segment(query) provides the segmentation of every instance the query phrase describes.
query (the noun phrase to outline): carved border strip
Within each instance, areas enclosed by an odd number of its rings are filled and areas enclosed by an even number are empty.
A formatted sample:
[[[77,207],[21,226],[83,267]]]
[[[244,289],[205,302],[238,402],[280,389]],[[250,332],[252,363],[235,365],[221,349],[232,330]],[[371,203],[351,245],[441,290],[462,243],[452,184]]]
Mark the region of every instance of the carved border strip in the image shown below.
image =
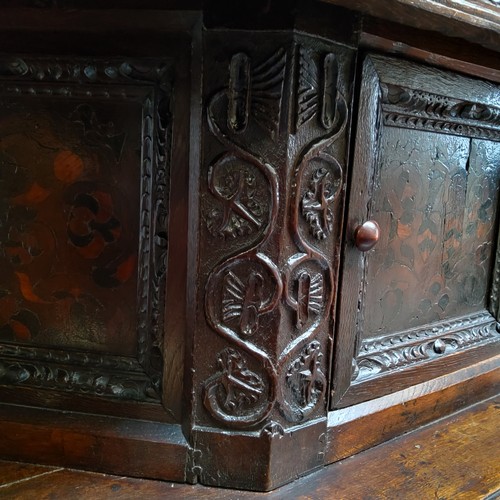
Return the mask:
[[[139,99],[143,97],[144,92],[138,92],[137,87],[121,87],[114,89],[108,89],[101,86],[97,88],[89,88],[89,86],[83,86],[78,88],[73,86],[62,86],[52,87],[45,84],[39,84],[35,86],[28,86],[23,82],[16,82],[16,84],[8,83],[0,83],[0,92],[5,95],[59,97],[68,98],[93,98],[116,99]]]
[[[171,71],[171,63],[154,59],[143,58],[139,61],[118,58],[93,60],[85,58],[76,58],[69,61],[63,58],[52,57],[48,58],[40,57],[33,58],[27,57],[14,57],[0,61],[0,78],[18,81],[41,82],[58,82],[84,84],[140,83],[159,83],[167,81]]]
[[[431,328],[424,328],[406,333],[402,333],[380,340],[365,341],[361,346],[359,356],[354,360],[355,368],[353,375],[353,382],[358,383],[382,373],[413,364],[445,355],[467,348],[473,345],[480,345],[500,336],[497,328],[497,324],[488,313],[482,313],[469,318],[460,318],[440,324]]]
[[[7,359],[29,360],[35,362],[46,362],[77,365],[92,368],[102,367],[104,369],[122,371],[132,371],[139,370],[140,366],[137,360],[131,357],[106,355],[97,352],[67,351],[59,349],[28,346],[10,343],[0,344],[0,357]]]
[[[497,243],[497,249],[495,255],[492,280],[491,286],[490,297],[489,309],[492,315],[494,315],[498,321],[499,315],[500,289],[500,239]]]
[[[105,61],[76,60],[70,63],[56,58],[14,59],[0,61],[0,78],[8,83],[0,84],[0,92],[11,95],[31,95],[41,97],[69,98],[73,97],[139,100],[143,108],[140,227],[138,293],[138,359],[103,355],[92,352],[57,352],[35,347],[0,345],[0,383],[32,385],[62,390],[83,392],[123,399],[143,401],[160,400],[163,334],[163,307],[166,269],[168,201],[171,132],[170,100],[173,72],[170,62],[144,59],[137,63],[131,60],[117,59]],[[131,86],[115,88],[117,83]],[[78,367],[69,367],[64,364],[74,364]],[[50,82],[58,82],[54,87]]]
[[[149,376],[145,374],[139,363],[135,361],[135,366],[129,366],[127,371],[116,371],[113,361],[118,365],[124,365],[128,364],[126,360],[100,356],[92,366],[86,365],[80,366],[74,363],[75,359],[69,355],[65,364],[62,360],[63,356],[55,362],[47,360],[39,361],[30,359],[13,357],[1,357],[0,362],[0,384],[20,386],[27,386],[97,395],[124,400],[147,401],[156,402],[159,398]],[[104,366],[99,364],[98,360],[104,361]]]
[[[390,84],[381,83],[381,102],[383,122],[387,126],[399,127],[479,138],[500,141],[500,108],[472,101],[464,101],[420,90],[416,90]]]

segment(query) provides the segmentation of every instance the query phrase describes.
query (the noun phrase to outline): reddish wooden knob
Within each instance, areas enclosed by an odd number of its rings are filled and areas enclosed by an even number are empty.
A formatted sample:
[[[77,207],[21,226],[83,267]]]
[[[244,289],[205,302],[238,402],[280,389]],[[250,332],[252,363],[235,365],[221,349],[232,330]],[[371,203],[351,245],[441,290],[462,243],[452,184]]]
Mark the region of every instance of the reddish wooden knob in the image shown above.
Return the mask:
[[[356,228],[354,235],[355,244],[358,250],[364,252],[368,251],[374,247],[379,240],[380,232],[380,228],[378,224],[374,220],[370,220],[365,222],[361,225]]]

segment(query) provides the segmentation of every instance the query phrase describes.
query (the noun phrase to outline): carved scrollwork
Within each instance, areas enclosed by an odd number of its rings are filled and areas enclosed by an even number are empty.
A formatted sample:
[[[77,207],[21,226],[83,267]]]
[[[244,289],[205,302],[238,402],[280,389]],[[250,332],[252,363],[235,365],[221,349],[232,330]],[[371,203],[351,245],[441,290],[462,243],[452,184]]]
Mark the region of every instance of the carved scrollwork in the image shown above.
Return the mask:
[[[244,237],[248,248],[220,264],[211,272],[206,285],[205,310],[208,323],[218,334],[230,342],[231,346],[219,354],[217,359],[221,371],[204,381],[204,405],[213,417],[233,427],[248,427],[263,421],[274,406],[277,379],[276,370],[269,356],[259,345],[265,341],[267,315],[277,307],[282,293],[282,283],[278,269],[272,261],[258,250],[270,236],[278,211],[278,184],[275,168],[264,159],[275,147],[274,142],[279,134],[287,51],[280,49],[261,63],[254,64],[249,56],[243,53],[234,54],[230,62],[228,87],[214,95],[208,104],[207,117],[210,131],[228,149],[211,163],[208,173],[208,188],[212,196],[205,217],[208,230],[212,235],[228,239]],[[258,150],[252,151],[248,143],[259,144]]]
[[[218,354],[217,360],[220,371],[205,382],[204,389],[204,404],[213,416],[227,423],[237,425],[242,423],[246,425],[268,406],[268,394],[269,390],[261,376],[251,370],[247,366],[247,361],[241,353],[232,348],[227,348]]]
[[[500,109],[490,105],[468,101],[463,101],[449,97],[418,90],[411,89],[396,85],[381,83],[383,120],[385,125],[459,135],[498,141],[500,137]]]
[[[469,318],[461,318],[443,323],[430,329],[425,328],[383,338],[383,340],[370,340],[363,343],[356,361],[357,367],[353,375],[353,380],[357,383],[365,380],[384,372],[408,366],[415,363],[424,362],[446,354],[486,342],[499,335],[494,322],[489,314],[479,314]]]
[[[314,128],[319,137],[304,145],[295,162],[291,230],[300,253],[289,258],[284,272],[285,280],[284,293],[287,305],[295,311],[295,327],[298,333],[281,352],[278,363],[280,378],[278,401],[280,410],[286,419],[292,422],[300,422],[312,414],[320,405],[326,389],[326,379],[322,371],[324,338],[324,330],[329,321],[330,305],[333,298],[333,267],[325,251],[330,253],[335,246],[331,239],[336,224],[335,217],[339,204],[343,175],[342,167],[333,154],[334,145],[347,124],[347,104],[338,87],[339,70],[336,55],[332,53],[322,54],[299,46],[299,69],[296,126],[297,130],[305,126]]]
[[[205,291],[205,316],[210,327],[228,342],[229,347],[219,353],[217,373],[204,378],[204,405],[212,417],[232,427],[251,427],[265,420],[277,403],[284,419],[296,423],[319,413],[326,389],[326,362],[321,350],[325,348],[334,290],[334,269],[338,265],[331,262],[336,256],[337,215],[343,201],[343,170],[337,157],[339,150],[336,141],[343,134],[348,118],[347,103],[338,80],[346,69],[336,54],[328,50],[318,50],[299,45],[290,50],[281,48],[262,60],[248,52],[238,52],[230,58],[227,88],[215,93],[207,104],[207,123],[211,133],[226,149],[208,163],[202,211],[209,235],[225,239],[224,253],[215,269],[209,268]],[[267,422],[261,434],[273,439],[283,435],[282,417],[280,423]],[[281,237],[293,243],[276,251],[275,237],[288,226],[292,234]],[[284,120],[288,119],[295,121],[292,133]],[[299,71],[286,66],[290,58]],[[286,75],[297,75],[297,79],[284,80]]]
[[[239,336],[246,337],[252,336],[257,332],[262,316],[272,311],[276,306],[280,298],[282,287],[281,280],[275,266],[264,256],[259,255],[257,259],[233,259],[214,272],[210,278],[207,287],[206,309],[209,320],[218,328],[223,328]]]
[[[95,395],[124,400],[149,401],[159,401],[160,397],[150,379],[145,373],[136,359],[116,356],[108,356],[31,347],[8,344],[0,345],[0,384],[23,386],[29,386]]]

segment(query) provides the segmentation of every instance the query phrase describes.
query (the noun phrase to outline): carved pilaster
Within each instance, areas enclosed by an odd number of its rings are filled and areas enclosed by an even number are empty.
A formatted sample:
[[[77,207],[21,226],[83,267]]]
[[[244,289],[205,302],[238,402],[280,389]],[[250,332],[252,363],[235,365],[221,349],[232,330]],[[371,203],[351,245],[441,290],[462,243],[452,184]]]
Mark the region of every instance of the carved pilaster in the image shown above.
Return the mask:
[[[205,120],[200,191],[200,263],[197,323],[200,327],[195,336],[195,359],[204,359],[195,367],[195,439],[199,448],[214,448],[217,434],[222,431],[233,444],[227,448],[227,467],[231,470],[230,456],[236,453],[241,440],[259,440],[254,453],[268,455],[274,446],[288,446],[293,432],[300,430],[311,439],[319,439],[326,416],[327,378],[331,345],[344,197],[349,92],[350,51],[309,37],[290,34],[240,33],[207,34],[205,61],[218,61],[207,69],[204,93]],[[322,456],[314,446],[302,464],[295,464],[280,474],[291,474],[318,466]],[[263,475],[262,482],[270,481],[269,470],[254,473]],[[204,469],[204,481],[217,484]],[[243,485],[233,470],[235,485]],[[255,458],[256,463],[267,461]]]

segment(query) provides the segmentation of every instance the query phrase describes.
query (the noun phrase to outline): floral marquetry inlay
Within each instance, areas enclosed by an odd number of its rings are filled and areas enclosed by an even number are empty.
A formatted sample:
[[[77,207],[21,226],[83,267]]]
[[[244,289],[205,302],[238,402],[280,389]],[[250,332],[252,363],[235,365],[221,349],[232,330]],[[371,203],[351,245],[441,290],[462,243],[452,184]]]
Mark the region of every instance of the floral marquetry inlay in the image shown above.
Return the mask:
[[[167,214],[160,215],[158,208],[167,206],[171,132],[170,99],[173,75],[170,61],[110,59],[65,59],[25,57],[0,60],[0,164],[2,172],[0,230],[1,289],[0,296],[0,341],[22,345],[26,350],[0,349],[3,372],[12,383],[28,386],[55,387],[60,391],[86,391],[91,394],[124,399],[159,400],[161,378],[166,254]],[[59,351],[72,350],[64,362],[72,365],[61,367],[63,356],[46,357],[46,347]],[[74,351],[93,353],[100,361],[89,367]],[[121,367],[126,356],[133,360],[126,377]]]

